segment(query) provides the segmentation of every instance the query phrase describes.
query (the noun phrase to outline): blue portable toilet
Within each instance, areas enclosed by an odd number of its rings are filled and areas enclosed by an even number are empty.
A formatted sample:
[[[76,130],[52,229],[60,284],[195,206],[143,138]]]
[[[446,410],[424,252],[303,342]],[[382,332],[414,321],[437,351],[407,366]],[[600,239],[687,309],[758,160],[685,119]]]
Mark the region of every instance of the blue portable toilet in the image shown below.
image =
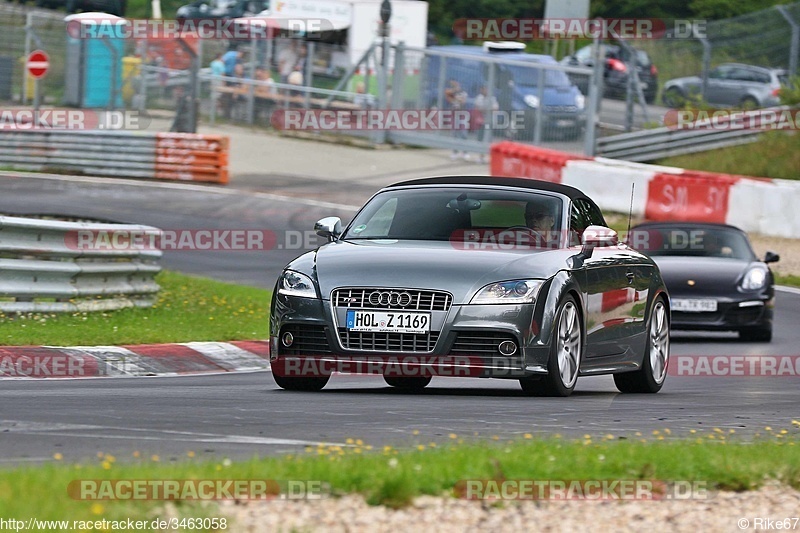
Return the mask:
[[[123,108],[122,90],[123,80],[122,70],[127,20],[105,13],[90,12],[70,15],[64,19],[67,24],[67,37],[64,104],[82,108]]]

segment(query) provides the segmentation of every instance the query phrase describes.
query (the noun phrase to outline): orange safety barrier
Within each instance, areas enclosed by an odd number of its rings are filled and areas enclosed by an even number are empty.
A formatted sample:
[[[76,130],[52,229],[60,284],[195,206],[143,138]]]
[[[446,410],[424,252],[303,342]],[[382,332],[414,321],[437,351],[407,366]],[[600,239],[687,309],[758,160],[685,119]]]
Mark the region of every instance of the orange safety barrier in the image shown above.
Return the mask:
[[[197,181],[227,184],[229,180],[228,166],[229,152],[229,138],[225,136],[178,133],[157,133],[156,137],[155,160],[155,178],[160,179]]]
[[[557,183],[561,183],[561,171],[568,161],[590,159],[583,156],[566,153],[508,141],[504,141],[492,145],[490,151],[490,173],[494,176],[524,177]]]

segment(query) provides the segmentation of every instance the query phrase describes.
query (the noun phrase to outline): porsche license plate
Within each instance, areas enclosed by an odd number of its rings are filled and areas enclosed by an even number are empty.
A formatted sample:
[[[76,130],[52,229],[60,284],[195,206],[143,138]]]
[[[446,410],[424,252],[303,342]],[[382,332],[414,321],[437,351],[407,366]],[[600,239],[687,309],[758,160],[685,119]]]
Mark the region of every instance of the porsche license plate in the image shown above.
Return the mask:
[[[430,313],[424,313],[393,311],[370,311],[348,310],[346,318],[346,328],[351,331],[372,332],[389,332],[421,334],[430,332]]]
[[[717,301],[713,299],[673,299],[671,302],[672,310],[682,312],[717,312]]]

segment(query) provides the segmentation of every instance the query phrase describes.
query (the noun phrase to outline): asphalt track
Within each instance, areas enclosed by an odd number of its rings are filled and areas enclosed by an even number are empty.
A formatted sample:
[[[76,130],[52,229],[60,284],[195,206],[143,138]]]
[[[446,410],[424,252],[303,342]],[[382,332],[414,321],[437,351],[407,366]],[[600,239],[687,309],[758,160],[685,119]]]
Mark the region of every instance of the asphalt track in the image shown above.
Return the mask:
[[[97,452],[111,453],[123,460],[136,450],[145,455],[158,454],[162,461],[183,457],[191,450],[200,458],[245,457],[294,451],[319,442],[343,443],[350,437],[375,446],[449,441],[451,432],[463,438],[518,438],[525,433],[571,437],[587,434],[631,438],[670,428],[672,436],[690,436],[690,429],[706,435],[716,428],[735,431],[736,438],[749,438],[769,427],[794,431],[790,420],[799,418],[800,390],[797,377],[670,377],[659,395],[620,395],[609,376],[580,379],[574,396],[566,399],[526,398],[515,381],[436,378],[422,394],[402,394],[385,386],[380,377],[335,376],[321,393],[295,393],[279,390],[268,373],[211,376],[66,380],[5,380],[0,383],[0,431],[4,463],[48,461],[58,451],[68,460],[92,459]],[[147,224],[173,229],[194,228],[268,229],[281,237],[308,229],[317,218],[335,213],[346,219],[370,191],[352,184],[275,177],[270,187],[256,192],[167,185],[157,188],[145,183],[69,181],[45,179],[15,179],[0,175],[0,212],[8,214],[59,213]],[[739,343],[732,334],[673,336],[672,355],[799,355],[800,291],[778,294],[775,338],[771,344]],[[163,262],[167,267],[271,288],[282,265],[303,250],[282,248],[263,252],[166,252]]]

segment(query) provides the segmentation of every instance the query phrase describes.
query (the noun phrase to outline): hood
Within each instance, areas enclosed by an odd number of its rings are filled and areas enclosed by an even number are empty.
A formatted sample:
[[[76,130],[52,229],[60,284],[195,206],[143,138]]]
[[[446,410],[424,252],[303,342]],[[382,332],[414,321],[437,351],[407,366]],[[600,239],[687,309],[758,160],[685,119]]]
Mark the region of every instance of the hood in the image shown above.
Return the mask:
[[[457,249],[449,242],[423,241],[366,240],[362,241],[337,241],[321,247],[316,254],[316,276],[323,298],[328,299],[333,289],[344,286],[414,288],[445,290],[453,294],[455,304],[467,303],[477,290],[491,282],[518,279],[547,279],[566,267],[566,259],[576,252],[568,250],[469,250]]]
[[[735,290],[744,273],[756,263],[750,261],[726,258],[696,257],[655,256],[653,259],[659,267],[663,279],[672,297],[691,295],[700,296],[708,294],[720,294],[720,289],[727,290]],[[691,279],[696,283],[691,286],[687,283]]]
[[[573,85],[563,85],[561,86],[545,86],[543,93],[543,103],[546,109],[552,106],[564,107],[576,105],[576,96],[581,92]],[[539,96],[539,87],[519,85],[515,85],[514,90],[517,97],[524,105],[524,97],[528,95]],[[576,108],[575,111],[582,111]]]

